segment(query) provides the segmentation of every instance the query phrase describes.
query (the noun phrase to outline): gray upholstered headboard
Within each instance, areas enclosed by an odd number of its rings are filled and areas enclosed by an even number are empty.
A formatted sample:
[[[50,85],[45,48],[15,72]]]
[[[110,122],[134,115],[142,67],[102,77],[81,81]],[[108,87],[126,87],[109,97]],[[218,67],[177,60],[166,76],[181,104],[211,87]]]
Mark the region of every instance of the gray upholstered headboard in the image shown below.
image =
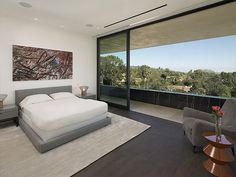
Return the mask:
[[[39,94],[51,94],[57,92],[72,92],[72,86],[61,86],[57,87],[53,87],[39,88],[30,89],[20,90],[16,90],[15,93],[15,104],[18,105],[19,105],[20,102],[26,97],[30,95]]]

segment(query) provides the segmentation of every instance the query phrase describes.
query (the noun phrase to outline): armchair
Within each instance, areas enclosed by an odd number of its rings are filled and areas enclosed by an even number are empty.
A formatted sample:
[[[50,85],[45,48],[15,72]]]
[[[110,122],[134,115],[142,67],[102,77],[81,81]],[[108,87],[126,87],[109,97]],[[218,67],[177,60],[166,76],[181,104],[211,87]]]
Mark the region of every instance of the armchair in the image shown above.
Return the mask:
[[[202,135],[204,131],[215,131],[215,125],[214,120],[211,114],[193,109],[185,107],[184,109],[183,116],[183,125],[184,133],[193,145],[193,151],[196,152],[196,148],[206,146],[207,142]],[[236,139],[236,100],[234,99],[227,99],[221,109],[225,112],[224,116],[222,118],[222,133],[226,134],[234,139]],[[234,147],[232,147],[233,152],[234,154]]]

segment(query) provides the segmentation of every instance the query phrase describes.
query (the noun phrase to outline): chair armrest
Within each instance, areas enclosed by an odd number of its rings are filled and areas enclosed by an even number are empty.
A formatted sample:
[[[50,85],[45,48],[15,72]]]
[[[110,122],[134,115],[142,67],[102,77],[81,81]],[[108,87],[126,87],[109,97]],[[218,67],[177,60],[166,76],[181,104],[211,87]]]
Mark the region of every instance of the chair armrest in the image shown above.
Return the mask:
[[[214,120],[211,114],[209,113],[208,113],[201,111],[186,107],[184,107],[183,116],[183,118],[188,117],[197,118],[195,119],[205,120],[212,123],[214,122]]]
[[[202,134],[207,131],[213,131],[214,133],[215,129],[215,124],[204,120],[197,119],[193,120],[195,121],[192,128],[192,141],[194,145],[201,146],[203,147],[204,146],[207,144],[207,140],[204,138]]]
[[[214,133],[215,129],[215,124],[204,120],[196,119],[195,118],[195,122],[193,126],[193,131],[197,131],[202,133],[201,134],[206,131],[213,131]]]

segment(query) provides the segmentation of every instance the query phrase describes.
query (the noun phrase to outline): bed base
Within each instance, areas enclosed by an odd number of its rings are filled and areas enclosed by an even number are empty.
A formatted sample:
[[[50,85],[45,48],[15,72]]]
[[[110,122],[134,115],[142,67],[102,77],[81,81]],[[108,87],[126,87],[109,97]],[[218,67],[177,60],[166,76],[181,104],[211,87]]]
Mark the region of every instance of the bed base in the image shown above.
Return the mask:
[[[111,123],[111,118],[109,117],[106,118],[93,123],[80,128],[73,131],[71,131],[62,135],[49,140],[46,142],[43,141],[32,129],[22,118],[19,118],[19,123],[21,128],[25,133],[37,150],[41,153],[43,153],[55,148],[70,141],[74,140],[82,136],[99,129],[108,125]]]

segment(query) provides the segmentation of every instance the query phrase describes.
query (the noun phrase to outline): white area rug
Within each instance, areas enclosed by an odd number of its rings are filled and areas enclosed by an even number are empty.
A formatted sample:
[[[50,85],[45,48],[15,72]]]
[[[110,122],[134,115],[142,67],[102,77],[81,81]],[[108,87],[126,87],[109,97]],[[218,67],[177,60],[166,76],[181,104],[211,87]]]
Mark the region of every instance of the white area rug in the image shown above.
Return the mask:
[[[109,115],[112,119],[112,124],[82,137],[43,154],[38,153],[26,136],[19,127],[10,126],[6,128],[0,129],[0,176],[3,177],[69,177],[81,170],[95,161],[138,135],[150,127],[150,126],[124,117],[109,113]]]

